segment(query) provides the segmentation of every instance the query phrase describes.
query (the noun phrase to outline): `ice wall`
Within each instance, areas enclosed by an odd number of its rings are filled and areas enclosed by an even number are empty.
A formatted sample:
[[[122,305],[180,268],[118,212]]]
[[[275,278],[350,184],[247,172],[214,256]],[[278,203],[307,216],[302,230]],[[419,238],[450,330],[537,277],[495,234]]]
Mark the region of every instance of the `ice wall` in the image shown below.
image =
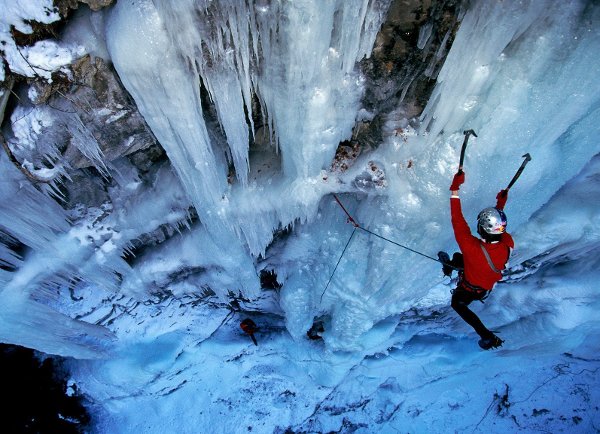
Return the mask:
[[[363,226],[435,258],[438,250],[454,251],[456,247],[450,226],[448,188],[452,176],[457,169],[463,129],[473,128],[480,136],[470,141],[465,162],[466,182],[460,192],[467,221],[474,222],[479,209],[495,204],[495,194],[506,186],[522,161],[522,155],[529,151],[533,159],[511,191],[506,209],[509,220],[508,230],[516,235],[516,251],[511,263],[515,265],[526,259],[519,251],[537,255],[536,247],[520,243],[519,234],[522,226],[561,186],[578,173],[600,149],[597,139],[600,126],[600,82],[597,78],[600,71],[600,7],[588,2],[476,2],[467,9],[431,99],[421,118],[423,131],[412,133],[401,120],[390,116],[387,127],[390,133],[387,140],[369,157],[380,163],[386,174],[388,185],[386,197],[345,197],[346,204]],[[315,316],[323,315],[327,322],[325,339],[332,348],[360,349],[373,325],[384,318],[417,306],[449,303],[449,292],[440,292],[441,271],[435,262],[359,232],[348,248],[325,295],[321,296],[350,232],[341,215],[337,223],[314,222],[315,243],[326,250],[324,268],[313,266],[315,273],[295,269],[290,262],[280,266],[289,272],[289,279],[281,294],[288,316],[288,326],[298,337]],[[310,254],[293,262],[310,264],[318,249],[309,247]],[[323,207],[322,212],[340,212],[334,204]],[[290,247],[299,243],[306,247],[306,240],[290,240]],[[402,138],[392,132],[399,127],[405,128]]]
[[[35,251],[24,260],[2,247],[0,261],[19,266],[19,273],[0,273],[5,295],[17,296],[22,287],[32,291],[48,282],[62,284],[69,275],[84,278],[86,283],[144,297],[156,287],[163,290],[173,269],[208,269],[205,279],[186,283],[190,292],[206,283],[224,299],[229,290],[252,298],[260,294],[254,258],[264,256],[275,230],[290,226],[292,235],[285,242],[275,243],[261,265],[275,269],[282,283],[281,302],[291,334],[301,339],[316,315],[327,319],[325,341],[330,349],[363,350],[363,337],[378,332],[377,322],[418,305],[447,305],[449,295],[438,291],[442,277],[437,263],[359,231],[354,236],[328,287],[327,283],[353,228],[329,194],[336,191],[363,226],[432,256],[440,249],[456,249],[449,225],[447,187],[456,168],[463,129],[474,128],[480,137],[471,140],[466,161],[467,182],[461,190],[466,217],[472,222],[480,208],[493,204],[495,193],[507,184],[526,151],[534,158],[509,196],[509,231],[518,235],[525,222],[596,153],[600,111],[599,59],[600,43],[599,6],[588,2],[475,2],[466,11],[432,98],[423,115],[421,132],[407,128],[409,121],[392,112],[384,128],[385,140],[342,176],[326,172],[338,142],[349,137],[360,103],[362,79],[355,67],[356,61],[368,54],[388,2],[352,1],[226,2],[130,0],[118,2],[107,16],[106,36],[109,53],[121,77],[172,162],[179,181],[170,174],[170,167],[156,168],[153,186],[143,185],[134,168],[125,164],[112,174],[118,179],[108,193],[117,210],[90,209],[67,225],[63,211],[40,192],[23,184],[18,174],[3,181],[0,225],[11,228],[10,233]],[[132,240],[165,224],[184,225],[190,200],[197,210],[202,226],[160,247],[133,271],[120,256]],[[385,182],[373,188],[373,178],[360,167],[378,167],[385,175]],[[272,144],[253,143],[253,133],[262,128],[272,136]],[[56,347],[65,354],[89,356],[61,341]],[[36,307],[36,328],[53,319]],[[214,104],[215,113],[203,106],[202,85]],[[14,312],[26,312],[29,303],[14,297]],[[17,170],[2,156],[3,175]],[[71,338],[86,337],[87,327],[80,335],[75,321]],[[529,256],[539,254],[535,246],[522,246]],[[95,329],[97,340],[111,339]],[[33,334],[21,336],[23,342],[32,342]],[[232,165],[237,179],[227,178]],[[90,153],[99,165],[103,156]]]
[[[438,79],[438,84],[422,116],[423,128],[428,128],[430,141],[439,140],[439,135],[443,130],[442,138],[462,129],[473,128],[479,133],[479,138],[469,150],[466,171],[472,187],[467,184],[467,191],[491,197],[500,182],[507,184],[520,162],[519,157],[529,151],[535,160],[516,188],[515,206],[510,208],[512,228],[519,226],[566,181],[576,174],[600,148],[591,138],[598,130],[600,83],[597,79],[600,63],[597,54],[600,46],[599,15],[598,6],[588,2],[533,2],[478,2],[466,13],[455,41]]]
[[[60,310],[47,305],[49,295],[53,294],[56,286],[82,275],[93,282],[93,276],[108,272],[96,267],[92,273],[86,273],[77,267],[85,261],[84,252],[65,235],[69,229],[65,213],[55,201],[43,194],[28,181],[23,180],[22,175],[8,159],[6,153],[0,153],[0,170],[3,175],[0,186],[0,231],[2,235],[0,249],[0,294],[2,298],[0,309],[0,342],[22,345],[52,354],[81,358],[101,357],[109,351],[112,343],[112,334],[105,328],[75,320],[64,314]],[[12,243],[22,244],[21,255],[16,254],[14,250],[7,248]]]

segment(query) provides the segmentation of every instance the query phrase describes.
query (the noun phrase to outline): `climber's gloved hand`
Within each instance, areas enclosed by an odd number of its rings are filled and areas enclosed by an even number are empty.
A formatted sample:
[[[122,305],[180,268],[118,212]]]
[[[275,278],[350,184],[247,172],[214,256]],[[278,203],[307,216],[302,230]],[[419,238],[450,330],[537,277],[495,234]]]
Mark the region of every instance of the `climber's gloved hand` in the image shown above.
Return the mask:
[[[497,201],[496,208],[502,210],[506,204],[508,197],[508,191],[507,189],[503,189],[498,193],[496,197]]]
[[[461,170],[459,170],[454,176],[452,183],[449,189],[451,191],[455,191],[459,190],[460,185],[462,185],[465,181],[465,173]]]

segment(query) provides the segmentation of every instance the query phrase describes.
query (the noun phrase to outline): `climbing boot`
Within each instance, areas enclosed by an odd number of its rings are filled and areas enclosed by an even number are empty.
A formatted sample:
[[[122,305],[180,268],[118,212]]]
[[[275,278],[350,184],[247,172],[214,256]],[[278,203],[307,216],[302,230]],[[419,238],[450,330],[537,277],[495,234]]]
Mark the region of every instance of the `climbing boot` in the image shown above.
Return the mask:
[[[490,337],[479,339],[478,344],[481,348],[485,350],[494,349],[499,347],[502,346],[502,345],[504,341],[497,336],[492,333]]]
[[[440,251],[439,253],[438,251],[438,258],[439,260],[442,264],[442,269],[444,276],[449,276],[451,277],[453,269],[449,264],[450,264],[450,259],[449,255],[445,252],[444,251]]]

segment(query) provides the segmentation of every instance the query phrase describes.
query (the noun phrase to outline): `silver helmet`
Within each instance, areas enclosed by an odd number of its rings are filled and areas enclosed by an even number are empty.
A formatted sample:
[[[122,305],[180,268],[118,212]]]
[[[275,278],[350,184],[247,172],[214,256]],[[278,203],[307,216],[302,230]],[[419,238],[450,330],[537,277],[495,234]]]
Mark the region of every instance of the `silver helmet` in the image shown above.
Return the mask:
[[[479,235],[484,235],[483,233],[491,235],[500,235],[506,231],[507,219],[504,212],[494,207],[490,207],[482,210],[477,217],[478,231]]]

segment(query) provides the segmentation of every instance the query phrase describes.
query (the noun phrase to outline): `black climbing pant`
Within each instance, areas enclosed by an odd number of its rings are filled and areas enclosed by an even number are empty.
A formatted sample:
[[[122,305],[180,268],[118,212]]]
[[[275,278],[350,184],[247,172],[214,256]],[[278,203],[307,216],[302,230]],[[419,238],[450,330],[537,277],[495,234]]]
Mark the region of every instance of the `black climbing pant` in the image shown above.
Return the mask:
[[[469,324],[477,333],[480,337],[484,339],[492,337],[493,333],[486,328],[481,321],[478,316],[469,309],[468,305],[475,300],[480,300],[487,294],[483,292],[479,293],[466,290],[460,285],[454,290],[451,301],[451,306],[465,322]]]

